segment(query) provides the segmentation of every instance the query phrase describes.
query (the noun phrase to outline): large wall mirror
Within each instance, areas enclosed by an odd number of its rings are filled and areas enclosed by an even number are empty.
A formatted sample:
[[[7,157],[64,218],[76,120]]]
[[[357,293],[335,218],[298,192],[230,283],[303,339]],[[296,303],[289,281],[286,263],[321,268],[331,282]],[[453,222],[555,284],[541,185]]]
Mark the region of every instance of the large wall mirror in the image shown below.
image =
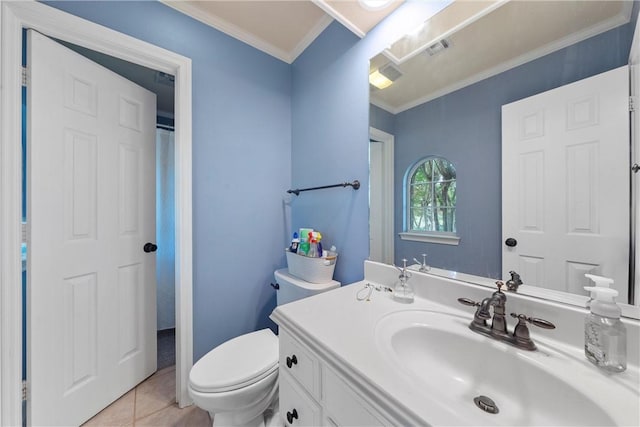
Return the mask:
[[[635,117],[630,112],[630,76],[637,72],[630,58],[640,3],[632,1],[454,1],[428,21],[370,60],[371,259],[399,264],[403,258],[421,260],[424,252],[430,267],[487,278],[509,280],[509,271],[516,271],[534,295],[582,305],[587,294],[582,287],[591,285],[584,273],[613,277],[622,302],[639,303],[634,268],[635,179],[631,130]],[[454,175],[436,170],[415,175],[416,165],[428,158],[446,159],[453,166]],[[439,194],[438,180],[452,181],[456,181]]]

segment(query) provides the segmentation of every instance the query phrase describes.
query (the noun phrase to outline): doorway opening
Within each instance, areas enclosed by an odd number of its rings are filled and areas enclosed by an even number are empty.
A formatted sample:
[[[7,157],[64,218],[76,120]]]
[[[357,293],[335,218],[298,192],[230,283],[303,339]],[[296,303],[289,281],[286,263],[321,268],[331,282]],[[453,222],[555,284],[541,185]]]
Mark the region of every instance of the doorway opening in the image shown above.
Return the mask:
[[[378,129],[370,127],[369,136],[369,184],[369,215],[370,237],[370,251],[369,260],[390,264],[394,264],[394,190],[393,186],[394,174],[394,136]]]
[[[21,243],[26,240],[21,218],[22,185],[21,178],[23,153],[20,144],[22,106],[20,81],[22,28],[29,28],[58,39],[62,39],[141,65],[156,69],[175,77],[176,86],[175,161],[176,223],[175,239],[176,243],[175,269],[176,273],[176,366],[176,397],[181,407],[191,404],[187,391],[188,373],[192,364],[192,293],[191,154],[191,60],[185,57],[87,21],[37,2],[2,3],[3,34],[1,74],[3,107],[0,111],[3,127],[0,136],[0,147],[4,155],[0,159],[0,168],[3,172],[3,179],[0,183],[0,196],[2,211],[0,218],[3,240],[0,256],[0,284],[1,324],[6,325],[0,332],[3,344],[0,354],[0,371],[2,375],[2,392],[0,396],[0,424],[17,425],[21,423],[21,392],[22,366],[21,353],[23,308],[21,303],[22,289],[14,284],[21,282]]]

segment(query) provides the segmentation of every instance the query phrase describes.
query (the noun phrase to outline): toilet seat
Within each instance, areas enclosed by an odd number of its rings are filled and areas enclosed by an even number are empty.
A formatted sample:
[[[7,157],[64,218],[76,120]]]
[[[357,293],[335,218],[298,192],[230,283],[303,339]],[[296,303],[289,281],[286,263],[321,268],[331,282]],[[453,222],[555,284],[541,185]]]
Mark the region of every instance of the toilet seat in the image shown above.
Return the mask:
[[[234,338],[213,349],[194,364],[189,376],[190,385],[193,390],[204,393],[218,393],[231,391],[243,388],[255,383],[269,376],[278,369],[278,337],[269,329],[263,329]]]

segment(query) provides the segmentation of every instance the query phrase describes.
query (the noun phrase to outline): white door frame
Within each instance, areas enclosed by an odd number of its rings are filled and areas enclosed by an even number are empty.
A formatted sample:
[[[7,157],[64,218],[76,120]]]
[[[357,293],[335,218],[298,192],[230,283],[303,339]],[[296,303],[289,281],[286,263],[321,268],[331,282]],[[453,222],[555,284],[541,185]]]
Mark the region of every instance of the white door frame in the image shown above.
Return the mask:
[[[638,102],[640,99],[640,21],[638,21],[634,30],[634,34],[629,58],[630,76],[630,95],[635,107],[631,113],[631,164],[640,162],[640,114]],[[639,181],[640,177],[637,173],[631,173],[631,195],[632,199],[631,206],[631,214],[632,218],[631,225],[632,238],[630,262],[631,262],[630,277],[632,285],[629,289],[632,293],[634,297],[633,301],[628,301],[632,305],[636,305],[640,303],[640,231],[638,228],[640,225],[640,208],[638,199],[640,196]]]
[[[0,336],[0,425],[20,425],[22,421],[22,383],[21,378],[22,356],[21,249],[22,236],[21,213],[22,183],[21,176],[22,163],[21,152],[21,82],[22,28],[32,28],[44,34],[175,76],[175,140],[176,306],[176,397],[181,407],[191,404],[187,389],[189,371],[193,363],[192,270],[192,105],[191,59],[37,2],[12,2],[0,1],[0,73],[1,93],[0,116]]]
[[[384,246],[382,250],[384,262],[394,264],[394,166],[394,135],[388,133],[373,127],[369,127],[369,139],[382,142],[382,154],[383,174],[382,183],[384,194],[382,203],[384,207],[382,220],[384,229],[382,242]]]

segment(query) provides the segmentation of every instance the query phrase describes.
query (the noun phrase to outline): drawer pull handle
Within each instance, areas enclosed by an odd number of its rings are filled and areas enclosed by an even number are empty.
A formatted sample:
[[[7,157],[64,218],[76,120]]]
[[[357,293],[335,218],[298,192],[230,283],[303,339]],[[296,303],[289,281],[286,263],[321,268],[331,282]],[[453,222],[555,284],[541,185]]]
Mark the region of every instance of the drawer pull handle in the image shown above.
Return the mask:
[[[286,359],[286,364],[288,368],[292,368],[292,366],[297,364],[297,359],[296,355],[294,355],[291,357],[287,356]]]
[[[294,419],[298,419],[298,414],[296,409],[293,409],[292,412],[287,412],[286,416],[289,424],[292,424]]]

